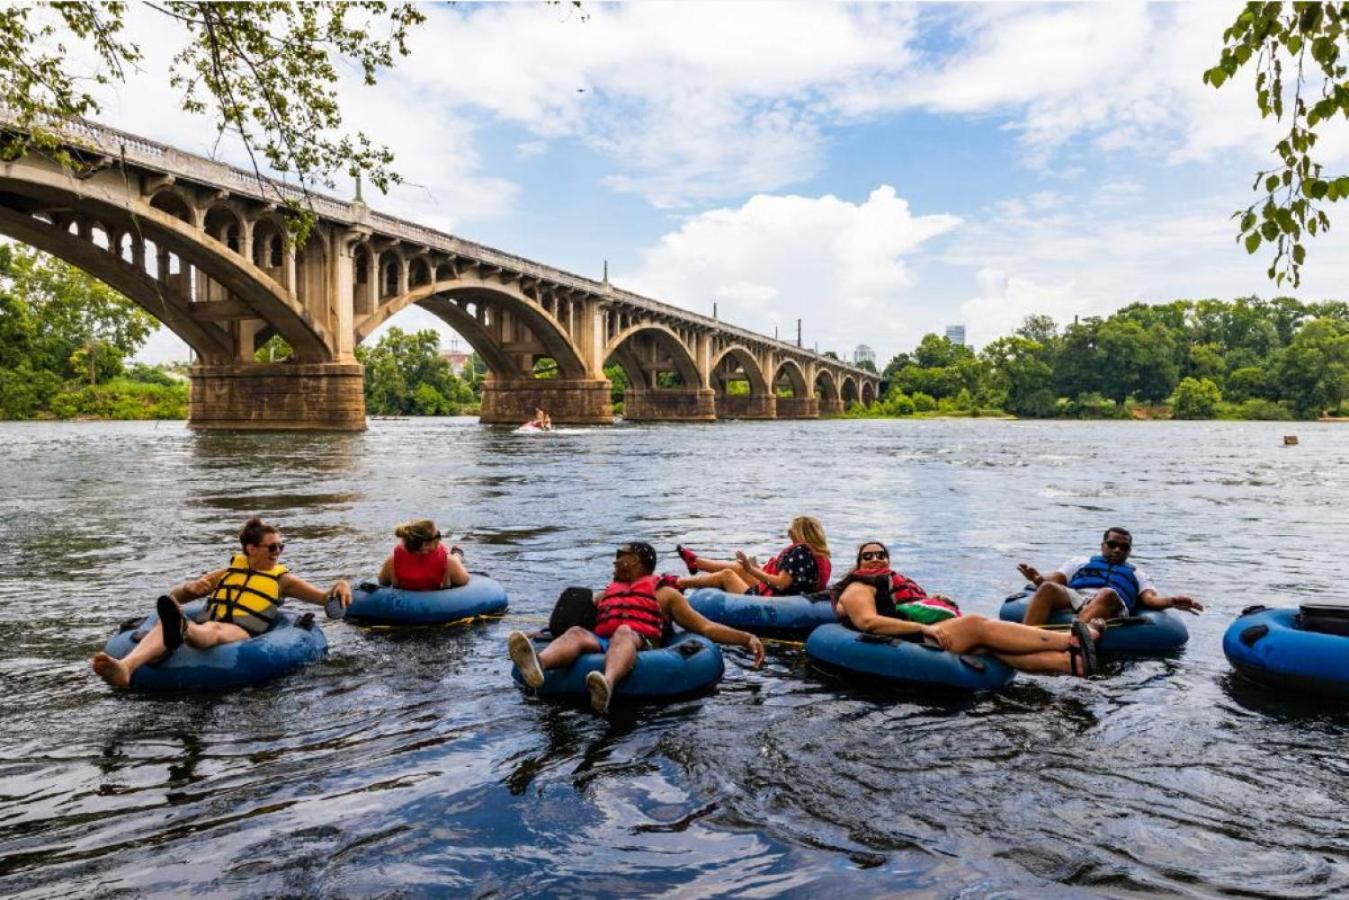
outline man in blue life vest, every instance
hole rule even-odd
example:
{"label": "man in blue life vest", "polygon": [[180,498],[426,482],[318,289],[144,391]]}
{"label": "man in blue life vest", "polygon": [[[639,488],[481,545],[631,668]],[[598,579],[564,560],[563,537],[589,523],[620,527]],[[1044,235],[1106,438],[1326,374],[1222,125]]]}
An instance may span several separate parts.
{"label": "man in blue life vest", "polygon": [[545,682],[544,670],[568,666],[585,653],[604,653],[604,670],[588,673],[586,685],[592,707],[601,714],[607,712],[615,685],[633,671],[639,652],[660,647],[673,623],[718,643],[743,646],[753,654],[755,669],[764,662],[764,648],[758,636],[707,620],[691,607],[681,592],[673,586],[674,576],[655,576],[656,552],[650,544],[635,541],[618,547],[613,567],[613,582],[594,598],[596,618],[593,630],[573,625],[536,654],[533,643],[525,633],[516,630],[507,635],[508,652],[528,687],[538,688]]}
{"label": "man in blue life vest", "polygon": [[1132,549],[1132,536],[1125,528],[1113,527],[1106,531],[1098,555],[1071,560],[1045,577],[1027,562],[1019,564],[1018,569],[1035,587],[1023,622],[1029,626],[1047,623],[1054,612],[1065,610],[1073,611],[1079,620],[1088,621],[1133,615],[1147,609],[1158,610],[1173,608],[1197,614],[1204,608],[1201,603],[1185,595],[1159,596],[1150,578],[1127,561]]}

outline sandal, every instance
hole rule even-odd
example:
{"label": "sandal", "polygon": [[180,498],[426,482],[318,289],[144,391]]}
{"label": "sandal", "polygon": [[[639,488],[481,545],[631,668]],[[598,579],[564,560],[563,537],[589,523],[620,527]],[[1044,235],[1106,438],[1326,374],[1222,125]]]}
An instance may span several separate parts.
{"label": "sandal", "polygon": [[1092,631],[1086,622],[1074,621],[1071,626],[1070,632],[1077,642],[1068,647],[1070,666],[1070,672],[1079,677],[1087,678],[1101,673]]}
{"label": "sandal", "polygon": [[694,575],[698,574],[697,564],[698,556],[693,552],[680,545],[676,545],[676,552],[687,567],[690,575]]}
{"label": "sandal", "polygon": [[165,650],[157,662],[161,662],[171,656],[184,641],[187,630],[187,623],[178,604],[169,595],[161,595],[156,602],[156,609],[162,628],[162,633]]}

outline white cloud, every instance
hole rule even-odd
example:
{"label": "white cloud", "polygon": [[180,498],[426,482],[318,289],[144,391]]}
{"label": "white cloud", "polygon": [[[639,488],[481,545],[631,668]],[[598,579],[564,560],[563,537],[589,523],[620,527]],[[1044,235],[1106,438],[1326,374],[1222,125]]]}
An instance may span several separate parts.
{"label": "white cloud", "polygon": [[826,349],[848,349],[864,336],[873,344],[898,343],[920,337],[907,314],[916,280],[909,261],[928,241],[959,226],[959,218],[945,214],[915,216],[890,185],[876,188],[863,203],[852,203],[835,197],[755,196],[740,207],[713,210],[694,216],[644,252],[641,270],[615,279],[621,285],[706,314],[716,299],[722,320],[768,333],[777,325],[785,335],[795,328],[795,318],[803,318],[806,343]]}
{"label": "white cloud", "polygon": [[528,159],[537,157],[546,153],[549,145],[547,141],[539,140],[533,140],[516,144],[515,153],[516,157],[520,159]]}

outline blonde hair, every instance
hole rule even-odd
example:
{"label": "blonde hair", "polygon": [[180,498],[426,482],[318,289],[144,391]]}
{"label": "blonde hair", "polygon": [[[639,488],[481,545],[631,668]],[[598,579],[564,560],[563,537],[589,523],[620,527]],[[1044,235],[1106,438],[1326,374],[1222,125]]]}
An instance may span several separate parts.
{"label": "blonde hair", "polygon": [[416,519],[400,525],[395,529],[395,536],[401,539],[405,548],[410,551],[415,552],[440,537],[439,531],[434,521],[429,519]]}
{"label": "blonde hair", "polygon": [[817,552],[825,556],[831,556],[830,551],[825,534],[824,527],[818,518],[811,516],[798,516],[791,521],[789,529],[795,532],[801,540]]}

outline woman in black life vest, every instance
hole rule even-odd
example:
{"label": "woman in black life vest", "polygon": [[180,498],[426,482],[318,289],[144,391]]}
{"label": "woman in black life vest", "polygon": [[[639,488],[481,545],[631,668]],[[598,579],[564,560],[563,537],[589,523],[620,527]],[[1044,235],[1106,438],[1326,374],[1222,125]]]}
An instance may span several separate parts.
{"label": "woman in black life vest", "polygon": [[672,622],[693,633],[707,637],[716,643],[743,646],[753,654],[755,669],[764,661],[764,647],[757,636],[707,620],[694,611],[682,594],[669,584],[671,576],[654,576],[657,556],[648,543],[634,542],[618,547],[613,567],[613,582],[596,598],[597,618],[594,632],[575,625],[536,654],[532,640],[520,630],[508,634],[508,652],[528,686],[536,688],[544,683],[544,670],[568,666],[585,653],[605,653],[604,672],[590,672],[586,681],[592,706],[597,712],[606,713],[614,686],[631,672],[640,651],[659,647]]}
{"label": "woman in black life vest", "polygon": [[[339,580],[327,592],[289,573],[278,561],[284,546],[278,529],[255,517],[246,522],[239,537],[243,552],[234,556],[230,565],[179,585],[156,601],[159,621],[121,661],[99,651],[92,660],[93,671],[114,687],[128,687],[135,670],[184,644],[200,649],[244,640],[267,631],[284,597],[293,597],[322,605],[329,597],[339,597],[344,607],[352,601],[348,582]],[[206,596],[212,598],[208,607],[209,621],[198,623],[185,619],[178,604]]]}
{"label": "woman in black life vest", "polygon": [[[947,617],[927,614],[938,607],[954,607],[948,599],[929,595],[913,581],[892,570],[886,545],[872,541],[859,546],[857,565],[834,589],[836,615],[847,625],[859,631],[922,641],[957,654],[985,651],[1018,670],[1036,673],[1088,676],[1098,673],[1094,643],[1101,633],[1095,625],[1076,621],[1071,632],[1056,632],[954,611]],[[942,618],[927,625],[917,619]]]}
{"label": "woman in black life vest", "polygon": [[760,569],[756,560],[741,551],[736,552],[734,561],[720,561],[701,557],[681,545],[675,549],[690,571],[689,577],[679,577],[675,585],[682,590],[709,587],[721,589],[727,593],[769,596],[804,595],[824,590],[829,581],[831,570],[830,551],[822,523],[816,517],[803,515],[792,519],[786,533],[791,544]]}

